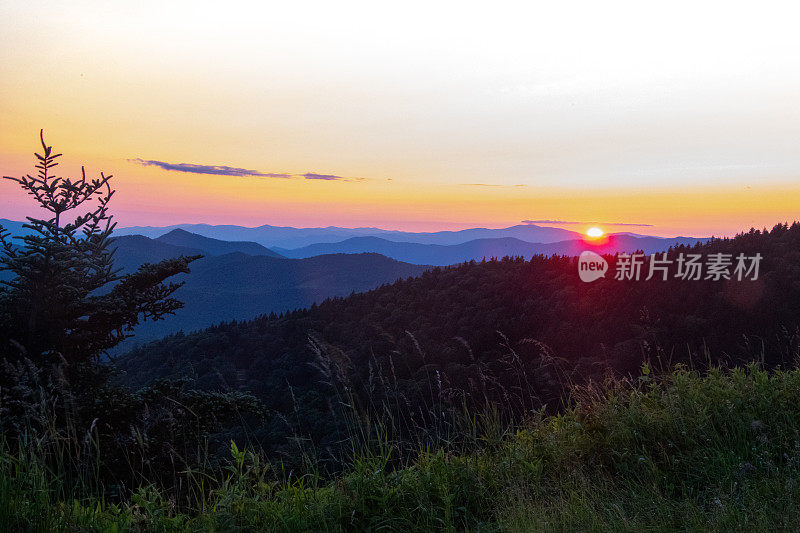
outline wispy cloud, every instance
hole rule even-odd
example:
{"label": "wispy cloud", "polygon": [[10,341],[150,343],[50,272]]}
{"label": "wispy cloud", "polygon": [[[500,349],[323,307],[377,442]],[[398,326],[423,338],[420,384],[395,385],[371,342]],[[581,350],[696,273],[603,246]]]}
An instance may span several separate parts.
{"label": "wispy cloud", "polygon": [[306,173],[301,175],[304,179],[311,180],[340,181],[362,181],[366,178],[351,178],[334,175],[324,174],[310,173]]}
{"label": "wispy cloud", "polygon": [[145,166],[155,166],[165,170],[189,173],[231,176],[235,176],[239,177],[250,176],[289,179],[292,175],[283,173],[265,173],[260,171],[222,165],[203,165],[183,163],[174,163],[152,160],[144,160],[140,158],[127,160],[130,162]]}
{"label": "wispy cloud", "polygon": [[606,226],[615,226],[638,227],[653,227],[653,224],[635,223],[609,222],[581,221],[550,220],[522,220],[522,224],[548,224],[567,225],[590,224],[596,224]]}
{"label": "wispy cloud", "polygon": [[329,174],[312,173],[296,174],[267,172],[223,165],[204,165],[184,163],[172,163],[154,160],[146,160],[139,158],[134,158],[127,161],[144,166],[154,166],[169,171],[174,171],[188,173],[229,176],[238,177],[250,177],[284,179],[288,179],[297,178],[309,180],[338,181],[363,181],[367,178],[353,178]]}

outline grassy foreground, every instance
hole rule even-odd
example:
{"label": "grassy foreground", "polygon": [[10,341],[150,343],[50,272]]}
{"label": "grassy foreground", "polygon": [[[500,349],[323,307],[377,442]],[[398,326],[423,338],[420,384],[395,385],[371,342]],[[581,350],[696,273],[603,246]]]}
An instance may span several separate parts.
{"label": "grassy foreground", "polygon": [[482,446],[467,453],[452,454],[442,450],[422,450],[416,460],[400,469],[387,468],[393,453],[389,445],[381,453],[361,454],[346,473],[326,482],[312,475],[281,482],[258,456],[232,447],[232,462],[226,477],[209,490],[198,490],[194,507],[180,510],[153,487],[142,487],[123,503],[109,503],[66,485],[56,472],[46,468],[27,448],[0,454],[0,529],[11,531],[95,530],[100,531],[252,531],[447,530],[496,531],[651,530],[800,529],[800,370],[766,372],[754,366],[729,371],[714,370],[704,375],[680,368],[662,379],[652,380],[646,370],[637,383],[615,383],[580,394],[575,407],[558,416],[542,417],[498,438],[485,438]]}

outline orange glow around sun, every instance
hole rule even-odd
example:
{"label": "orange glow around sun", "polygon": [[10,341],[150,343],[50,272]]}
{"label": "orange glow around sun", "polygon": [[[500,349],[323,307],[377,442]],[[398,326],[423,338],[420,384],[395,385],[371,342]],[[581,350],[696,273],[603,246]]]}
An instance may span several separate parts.
{"label": "orange glow around sun", "polygon": [[591,227],[586,231],[586,235],[589,237],[594,239],[602,237],[604,235],[604,231],[600,228],[596,227]]}

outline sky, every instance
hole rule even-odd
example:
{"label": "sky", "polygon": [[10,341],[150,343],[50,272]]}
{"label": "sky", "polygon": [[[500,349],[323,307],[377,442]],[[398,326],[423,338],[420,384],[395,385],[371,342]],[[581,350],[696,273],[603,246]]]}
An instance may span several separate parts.
{"label": "sky", "polygon": [[[574,229],[600,223],[607,229],[659,235],[725,235],[800,218],[800,37],[795,27],[800,11],[790,2],[431,2],[149,2],[0,2],[0,174],[14,176],[32,173],[39,129],[62,156],[61,173],[113,174],[117,192],[111,208],[121,226],[204,222],[215,224],[372,227],[420,231],[507,226],[530,220]],[[20,219],[36,211],[12,181],[1,180],[0,218]]]}

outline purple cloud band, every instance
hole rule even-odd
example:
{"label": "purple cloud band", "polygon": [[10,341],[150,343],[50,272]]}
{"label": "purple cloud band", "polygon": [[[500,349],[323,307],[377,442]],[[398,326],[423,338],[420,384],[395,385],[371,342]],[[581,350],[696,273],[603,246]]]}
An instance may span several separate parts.
{"label": "purple cloud band", "polygon": [[169,171],[174,171],[188,173],[229,176],[238,177],[253,177],[283,179],[300,178],[308,180],[339,181],[363,181],[365,178],[352,178],[329,174],[310,173],[298,174],[263,172],[261,171],[223,165],[204,165],[184,163],[172,163],[154,160],[146,160],[139,158],[134,158],[127,161],[144,166],[154,166]]}

